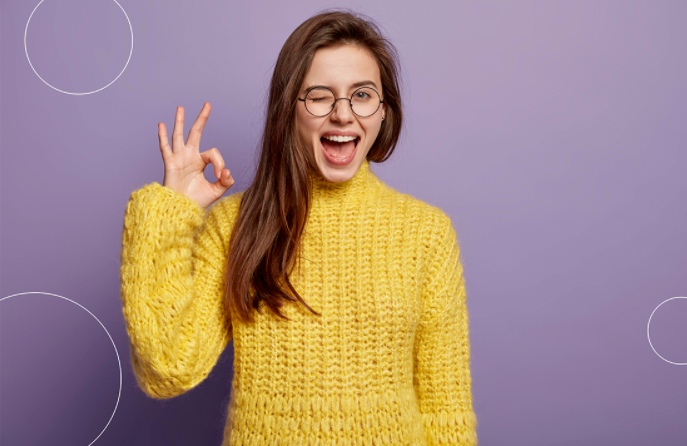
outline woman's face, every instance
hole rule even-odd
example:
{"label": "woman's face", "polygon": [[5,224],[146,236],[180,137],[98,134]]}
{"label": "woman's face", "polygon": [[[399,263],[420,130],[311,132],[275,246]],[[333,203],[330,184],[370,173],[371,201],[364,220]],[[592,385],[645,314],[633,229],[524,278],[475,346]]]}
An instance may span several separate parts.
{"label": "woman's face", "polygon": [[[365,159],[370,148],[376,139],[386,112],[386,104],[382,103],[376,113],[367,117],[359,117],[353,113],[348,100],[337,100],[334,109],[325,117],[316,117],[308,112],[303,101],[297,101],[296,126],[302,138],[312,147],[317,165],[322,176],[332,182],[341,182],[349,180],[354,176]],[[316,51],[310,68],[305,78],[298,97],[303,99],[308,89],[313,86],[325,86],[334,92],[336,98],[349,98],[360,86],[353,86],[365,81],[371,81],[364,86],[370,86],[378,92],[380,97],[384,98],[378,64],[367,50],[355,45],[346,44],[333,47],[320,48]],[[337,163],[325,154],[325,146],[333,148],[328,142],[322,142],[321,138],[327,134],[350,134],[357,137],[353,158],[345,164]],[[336,149],[329,150],[336,156]]]}

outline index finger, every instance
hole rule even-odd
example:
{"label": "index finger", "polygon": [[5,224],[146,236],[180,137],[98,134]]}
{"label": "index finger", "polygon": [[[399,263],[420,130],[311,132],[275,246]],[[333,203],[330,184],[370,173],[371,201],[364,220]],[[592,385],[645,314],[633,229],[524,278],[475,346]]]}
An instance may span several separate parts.
{"label": "index finger", "polygon": [[200,140],[202,131],[207,120],[209,116],[211,107],[209,102],[205,102],[202,109],[200,113],[190,130],[186,144],[187,145],[192,145],[197,148],[201,147],[200,146]]}

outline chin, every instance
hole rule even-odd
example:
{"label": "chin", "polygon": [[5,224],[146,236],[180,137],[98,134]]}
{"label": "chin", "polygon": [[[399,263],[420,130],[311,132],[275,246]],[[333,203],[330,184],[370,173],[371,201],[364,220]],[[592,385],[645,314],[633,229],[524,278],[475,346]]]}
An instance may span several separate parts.
{"label": "chin", "polygon": [[341,166],[329,166],[326,161],[318,161],[318,168],[323,178],[331,182],[338,183],[347,181],[353,178],[359,167],[359,163],[354,160],[349,165],[341,167]]}

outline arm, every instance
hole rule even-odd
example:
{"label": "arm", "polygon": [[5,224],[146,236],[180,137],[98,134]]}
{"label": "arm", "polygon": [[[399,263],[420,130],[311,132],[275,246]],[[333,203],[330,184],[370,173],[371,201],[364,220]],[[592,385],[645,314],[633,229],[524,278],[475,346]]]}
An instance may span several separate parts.
{"label": "arm", "polygon": [[194,387],[207,377],[232,336],[232,327],[226,316],[223,302],[227,245],[228,239],[220,230],[222,224],[217,214],[225,207],[222,199],[206,212],[194,201],[182,194],[154,182],[132,192],[126,209],[122,239],[120,278],[123,312],[130,341],[132,366],[139,386],[150,397],[159,399],[175,397]]}
{"label": "arm", "polygon": [[435,227],[423,293],[423,310],[416,337],[414,352],[414,380],[429,446],[451,445],[472,446],[477,444],[476,426],[477,422],[472,406],[468,318],[464,276],[456,234],[449,217],[442,213],[435,221]]}

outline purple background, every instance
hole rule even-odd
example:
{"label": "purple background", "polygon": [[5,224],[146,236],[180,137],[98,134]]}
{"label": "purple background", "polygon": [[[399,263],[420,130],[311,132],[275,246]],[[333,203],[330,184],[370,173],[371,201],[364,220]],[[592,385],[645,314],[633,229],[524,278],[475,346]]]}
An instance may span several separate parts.
{"label": "purple background", "polygon": [[[156,123],[165,122],[171,135],[176,105],[186,107],[185,139],[205,100],[214,106],[202,138],[201,151],[217,146],[237,182],[228,193],[244,190],[250,182],[271,71],[284,40],[306,18],[325,7],[346,6],[369,15],[381,24],[401,54],[406,121],[401,142],[390,162],[371,168],[388,185],[444,209],[451,217],[459,237],[467,285],[472,355],[473,397],[480,445],[684,445],[687,437],[687,367],[666,363],[650,348],[646,327],[655,308],[671,297],[687,295],[687,220],[685,168],[687,164],[687,2],[675,1],[404,2],[385,0],[331,4],[317,2],[121,1],[135,32],[130,64],[115,83],[95,94],[67,95],[47,86],[31,69],[24,48],[24,30],[37,1],[3,0],[1,10],[1,298],[24,292],[50,292],[81,303],[102,321],[116,344],[123,367],[123,389],[115,415],[96,445],[220,445],[232,376],[233,344],[228,347],[210,377],[195,389],[173,400],[159,401],[145,397],[133,378],[119,292],[119,258],[124,210],[131,191],[164,177]],[[1,301],[0,444],[88,445],[98,436],[112,415],[120,389],[117,356],[105,331],[86,311],[59,297],[31,293]],[[33,13],[26,41],[32,65],[45,81],[66,92],[88,92],[102,88],[118,76],[127,62],[131,45],[128,21],[112,0],[47,0]],[[651,319],[651,341],[658,354],[674,362],[687,362],[687,299],[674,299],[659,307]]]}

